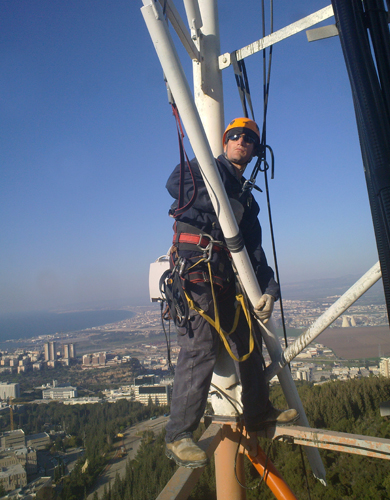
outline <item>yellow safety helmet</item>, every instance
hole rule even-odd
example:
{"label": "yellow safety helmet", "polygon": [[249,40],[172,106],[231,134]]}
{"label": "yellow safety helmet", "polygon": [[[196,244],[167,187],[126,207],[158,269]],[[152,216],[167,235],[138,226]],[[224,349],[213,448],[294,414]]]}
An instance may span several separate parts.
{"label": "yellow safety helmet", "polygon": [[237,118],[231,121],[227,127],[223,135],[222,141],[224,146],[227,142],[227,135],[230,131],[230,135],[246,133],[255,139],[257,146],[260,142],[260,133],[259,128],[255,121],[248,118],[241,118]]}

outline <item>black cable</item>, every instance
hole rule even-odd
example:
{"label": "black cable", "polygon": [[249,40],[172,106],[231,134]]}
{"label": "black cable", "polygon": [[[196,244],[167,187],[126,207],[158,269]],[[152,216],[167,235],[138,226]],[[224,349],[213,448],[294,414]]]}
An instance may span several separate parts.
{"label": "black cable", "polygon": [[[279,268],[277,258],[272,216],[267,172],[269,168],[266,155],[268,149],[271,155],[271,179],[274,179],[274,155],[272,149],[267,145],[266,138],[266,132],[267,116],[269,96],[271,70],[272,62],[273,46],[271,45],[269,51],[268,70],[265,50],[263,50],[263,93],[264,105],[263,122],[261,142],[262,148],[262,156],[255,165],[256,171],[254,170],[251,177],[254,175],[256,179],[258,171],[263,171],[265,183],[268,213],[272,246],[276,278],[280,288],[280,296],[279,300],[283,332],[285,343],[285,349],[288,345],[282,295],[280,281]],[[273,0],[270,0],[270,32],[273,33]],[[265,13],[264,0],[262,0],[262,17],[263,39],[265,36]],[[260,166],[264,164],[263,168]]]}
{"label": "black cable", "polygon": [[[382,273],[382,281],[384,288],[388,316],[390,317],[390,170],[390,127],[386,104],[390,99],[385,93],[389,92],[387,84],[382,88],[378,78],[380,65],[381,69],[380,79],[385,74],[389,74],[385,67],[390,65],[389,52],[377,51],[378,60],[374,60],[369,39],[367,34],[366,17],[361,3],[350,0],[331,0],[339,33],[339,37],[350,81],[362,154],[376,241]],[[370,16],[370,25],[376,32],[372,39],[377,47],[377,39],[382,31],[375,21],[375,16]],[[382,45],[389,45],[388,29],[386,34],[382,33]],[[367,6],[371,8],[371,2],[365,2]]]}
{"label": "black cable", "polygon": [[305,466],[303,453],[301,444],[299,447],[302,463],[304,471],[305,478],[308,495],[309,500],[311,500],[310,489],[308,481],[308,477],[306,468]]}
{"label": "black cable", "polygon": [[[168,365],[169,369],[174,376],[175,371],[171,360],[170,351],[170,320],[165,319],[166,314],[164,310],[164,301],[161,301],[160,304],[161,316],[162,326],[166,341],[167,349],[167,353]],[[166,331],[164,320],[169,322],[169,329],[168,334]]]}
{"label": "black cable", "polygon": [[[271,69],[272,63],[273,46],[271,45],[269,51],[268,64],[267,66],[266,49],[263,50],[263,121],[258,158],[249,179],[244,182],[242,192],[255,188],[260,191],[262,190],[255,185],[257,175],[259,171],[264,172],[267,200],[268,213],[276,277],[280,288],[280,296],[279,298],[283,333],[286,349],[288,346],[287,335],[285,321],[282,295],[281,291],[279,270],[276,251],[270,200],[267,172],[269,168],[266,156],[267,150],[271,153],[271,179],[274,179],[274,155],[272,149],[266,144],[266,127],[269,96]],[[235,75],[237,85],[245,116],[248,117],[246,102],[246,96],[251,108],[253,120],[255,119],[250,100],[249,84],[246,71],[244,60],[237,61],[236,54],[234,51],[231,55],[231,60]],[[265,13],[264,0],[262,0],[262,34],[264,39],[266,30],[265,25]],[[270,0],[270,31],[273,32],[273,0]]]}
{"label": "black cable", "polygon": [[[288,346],[287,336],[286,329],[284,313],[282,294],[280,282],[279,268],[277,258],[276,247],[273,224],[271,208],[270,195],[268,184],[268,179],[267,172],[269,168],[269,164],[265,162],[263,171],[260,166],[260,170],[264,172],[265,188],[267,203],[269,222],[271,239],[272,245],[273,255],[275,266],[275,272],[277,281],[279,284],[279,291],[280,297],[279,297],[282,325],[285,343],[285,348],[289,347]],[[272,166],[274,161],[272,152]],[[273,166],[271,171],[273,173]]]}
{"label": "black cable", "polygon": [[238,477],[237,472],[237,460],[242,438],[242,433],[241,431],[235,455],[234,464],[234,468],[235,478],[238,484],[245,490],[249,491],[257,489],[260,487],[262,483],[265,479],[267,471],[268,460],[269,458],[269,453],[272,446],[272,440],[269,444],[267,452],[265,452],[266,457],[266,461],[264,467],[264,471],[258,483],[251,487],[248,487],[242,484]]}
{"label": "black cable", "polygon": [[224,392],[221,388],[216,385],[212,383],[211,382],[210,386],[214,387],[218,393],[219,392],[223,397],[225,397],[227,401],[231,404],[238,416],[241,412],[242,414],[242,411],[240,412],[235,405],[229,395]]}

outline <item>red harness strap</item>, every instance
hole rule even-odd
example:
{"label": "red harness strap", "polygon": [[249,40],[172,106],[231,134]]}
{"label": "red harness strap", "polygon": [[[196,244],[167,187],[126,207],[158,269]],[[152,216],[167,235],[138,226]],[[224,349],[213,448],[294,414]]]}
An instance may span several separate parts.
{"label": "red harness strap", "polygon": [[[177,246],[175,245],[182,243],[191,244],[205,249],[210,242],[209,238],[206,236],[188,233],[174,233],[173,241],[173,245]],[[213,250],[218,252],[224,250],[224,247],[219,245],[215,244],[213,246]]]}

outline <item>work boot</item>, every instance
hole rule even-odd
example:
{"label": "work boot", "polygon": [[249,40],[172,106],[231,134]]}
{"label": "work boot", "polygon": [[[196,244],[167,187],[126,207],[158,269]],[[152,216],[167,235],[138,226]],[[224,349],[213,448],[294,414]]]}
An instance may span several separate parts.
{"label": "work boot", "polygon": [[296,422],[299,418],[298,412],[294,409],[285,410],[281,410],[271,407],[259,423],[246,427],[249,432],[261,431],[266,427],[272,425],[287,425]]}
{"label": "work boot", "polygon": [[166,448],[165,453],[167,457],[174,460],[177,465],[186,467],[191,468],[199,468],[204,466],[207,464],[208,460],[206,453],[193,442],[192,438],[183,438],[183,439],[175,441],[171,443],[166,443]]}

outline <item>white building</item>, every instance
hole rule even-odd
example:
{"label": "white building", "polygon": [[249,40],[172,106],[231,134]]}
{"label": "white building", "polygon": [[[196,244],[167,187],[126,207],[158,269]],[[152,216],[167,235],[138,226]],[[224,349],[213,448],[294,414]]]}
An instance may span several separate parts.
{"label": "white building", "polygon": [[76,398],[78,394],[77,392],[77,388],[75,387],[69,386],[67,387],[54,387],[46,389],[42,391],[42,399],[65,399]]}
{"label": "white building", "polygon": [[146,406],[151,400],[153,404],[164,405],[168,405],[170,401],[170,386],[166,385],[141,385],[137,386],[133,386],[135,400],[140,402]]}
{"label": "white building", "polygon": [[20,387],[19,383],[11,383],[5,382],[7,383],[0,383],[0,399],[6,400],[10,398],[19,398],[20,396]]}
{"label": "white building", "polygon": [[380,365],[379,364],[380,374],[383,376],[387,378],[389,378],[390,376],[390,358],[381,358]]}

